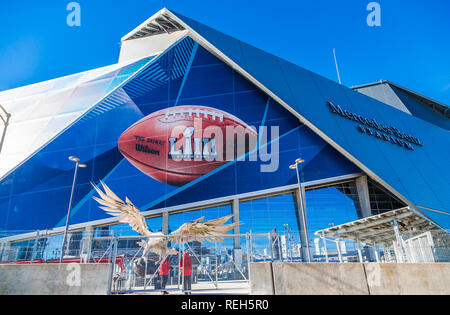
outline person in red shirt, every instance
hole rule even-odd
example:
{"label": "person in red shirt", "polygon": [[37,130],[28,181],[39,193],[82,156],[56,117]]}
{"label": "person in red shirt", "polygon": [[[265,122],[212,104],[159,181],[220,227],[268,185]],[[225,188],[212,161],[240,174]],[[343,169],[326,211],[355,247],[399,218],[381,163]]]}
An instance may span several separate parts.
{"label": "person in red shirt", "polygon": [[190,255],[186,252],[185,252],[183,257],[180,261],[180,272],[184,278],[183,292],[184,290],[185,294],[191,294],[191,285],[192,265],[192,261],[189,256]]}
{"label": "person in red shirt", "polygon": [[161,288],[164,295],[170,294],[166,291],[166,286],[168,279],[169,274],[171,266],[169,260],[169,258],[166,258],[160,265],[159,272],[161,279]]}

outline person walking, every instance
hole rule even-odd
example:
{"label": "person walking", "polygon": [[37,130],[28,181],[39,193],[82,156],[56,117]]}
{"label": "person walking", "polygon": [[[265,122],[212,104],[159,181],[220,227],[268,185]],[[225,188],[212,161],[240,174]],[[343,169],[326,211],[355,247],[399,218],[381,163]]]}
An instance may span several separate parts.
{"label": "person walking", "polygon": [[189,256],[190,255],[186,252],[185,252],[183,257],[180,262],[180,272],[183,277],[184,280],[183,291],[185,295],[191,294],[191,286],[192,266],[192,261]]}
{"label": "person walking", "polygon": [[161,279],[161,288],[163,295],[167,295],[169,294],[166,288],[167,283],[171,267],[169,259],[169,257],[167,257],[160,265],[159,272]]}

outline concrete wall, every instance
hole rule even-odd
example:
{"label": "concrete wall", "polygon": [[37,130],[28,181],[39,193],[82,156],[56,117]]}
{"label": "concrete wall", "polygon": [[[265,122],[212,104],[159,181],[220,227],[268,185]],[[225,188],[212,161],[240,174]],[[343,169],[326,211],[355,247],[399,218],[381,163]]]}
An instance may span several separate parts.
{"label": "concrete wall", "polygon": [[110,268],[109,264],[36,264],[32,265],[0,265],[0,295],[106,295],[108,292],[108,279]]}
{"label": "concrete wall", "polygon": [[275,291],[274,290],[274,285],[272,269],[272,263],[251,263],[250,266],[249,273],[251,288],[251,293],[254,295],[274,295]]}
{"label": "concrete wall", "polygon": [[252,263],[250,267],[250,273],[251,295],[269,295],[273,294],[280,295],[414,295],[418,294],[433,295],[450,295],[450,264],[440,264],[436,263],[424,264],[388,264],[370,263],[366,264],[354,263]]}
{"label": "concrete wall", "polygon": [[288,263],[290,264],[280,263],[273,263],[274,285],[276,294],[284,295],[291,294],[333,295],[338,295],[342,294],[351,295],[368,295],[368,290],[364,273],[364,268],[362,264],[337,264],[333,263],[327,264],[318,264],[314,263],[302,264]]}
{"label": "concrete wall", "polygon": [[369,289],[371,295],[450,295],[450,263],[434,263],[400,264],[381,264],[371,263],[365,265]]}

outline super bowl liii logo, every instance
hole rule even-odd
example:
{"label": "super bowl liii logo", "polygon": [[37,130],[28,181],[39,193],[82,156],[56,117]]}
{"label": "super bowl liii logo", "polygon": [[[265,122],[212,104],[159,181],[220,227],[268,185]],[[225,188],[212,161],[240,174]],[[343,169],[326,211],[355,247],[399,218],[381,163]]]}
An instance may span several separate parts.
{"label": "super bowl liii logo", "polygon": [[332,113],[340,116],[347,119],[360,123],[357,128],[362,133],[376,138],[405,148],[411,151],[415,151],[413,145],[423,146],[420,139],[402,132],[395,127],[385,125],[378,122],[374,119],[369,119],[361,115],[353,113],[347,110],[342,109],[339,105],[336,105],[329,101],[328,105]]}
{"label": "super bowl liii logo", "polygon": [[260,162],[260,172],[276,172],[279,166],[279,126],[262,126],[258,129],[248,125],[240,119],[224,111],[206,106],[192,105],[183,105],[160,110],[144,118],[132,126],[122,134],[118,142],[118,149],[128,160],[132,164],[147,175],[159,181],[175,186],[181,186],[199,178],[231,162]]}
{"label": "super bowl liii logo", "polygon": [[[217,146],[217,138],[204,138],[200,137],[196,138],[194,136],[196,128],[194,127],[187,127],[183,132],[184,141],[183,146],[183,150],[176,150],[178,139],[177,137],[173,137],[169,138],[170,148],[169,158],[174,159],[184,159],[205,160],[210,161],[218,159]],[[193,146],[193,142],[194,144],[194,149]]]}

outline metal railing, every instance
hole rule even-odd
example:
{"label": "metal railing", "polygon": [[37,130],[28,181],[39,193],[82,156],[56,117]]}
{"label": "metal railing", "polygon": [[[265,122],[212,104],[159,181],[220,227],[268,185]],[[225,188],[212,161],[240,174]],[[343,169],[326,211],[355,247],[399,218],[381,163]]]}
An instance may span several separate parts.
{"label": "metal railing", "polygon": [[[268,234],[262,234],[252,235],[248,234],[234,235],[228,235],[219,235],[211,242],[200,242],[204,237],[181,237],[175,238],[170,235],[138,237],[134,236],[112,237],[96,237],[95,241],[106,241],[110,243],[103,254],[107,256],[114,262],[119,256],[123,259],[124,267],[119,271],[116,265],[112,265],[110,274],[112,293],[118,294],[125,293],[135,293],[153,291],[175,291],[184,290],[185,280],[181,271],[180,264],[184,265],[184,253],[188,253],[192,262],[193,268],[190,277],[193,286],[205,287],[208,283],[218,290],[220,281],[234,281],[249,282],[249,262],[253,261],[249,253],[251,247],[248,243],[253,237],[261,237],[268,238]],[[171,247],[178,252],[178,255],[160,257],[151,253],[145,257],[142,264],[138,268],[136,262],[143,257],[142,248],[121,248],[118,243],[132,241],[136,243],[154,238],[170,239],[172,242]],[[167,280],[167,287],[161,287],[159,272],[160,263],[167,259],[172,263]],[[246,252],[241,249],[241,243],[246,247]],[[223,238],[223,241],[217,241],[218,237]]]}
{"label": "metal railing", "polygon": [[[223,238],[223,241],[201,242],[202,237],[176,238],[170,235],[136,236],[119,236],[116,231],[97,231],[91,235],[80,233],[71,235],[67,244],[63,263],[110,263],[109,279],[111,292],[117,294],[135,292],[161,291],[159,268],[159,262],[167,258],[171,261],[166,290],[173,291],[183,290],[185,278],[180,274],[180,263],[183,258],[182,253],[188,252],[193,262],[193,269],[191,277],[193,289],[209,287],[216,290],[226,281],[240,281],[244,283],[249,281],[250,262],[302,262],[307,260],[302,255],[301,244],[296,232],[280,233],[250,233],[235,235],[231,234],[216,236]],[[321,237],[311,238],[310,250],[313,263],[328,262],[384,262],[388,263],[423,262],[450,262],[450,245],[444,242],[436,242],[431,231],[416,232],[410,235],[403,235],[401,243],[381,246],[377,246]],[[0,243],[0,264],[29,264],[58,263],[61,252],[61,236],[47,237],[36,232],[36,237],[25,242],[15,243]],[[143,248],[137,243],[154,238],[169,239],[173,241],[167,245],[179,253],[170,257],[160,257],[150,252],[145,258],[145,265],[140,266],[144,273],[136,273],[136,263],[143,254]]]}
{"label": "metal railing", "polygon": [[[373,244],[357,243],[353,241],[338,240],[311,235],[310,249],[313,262],[336,262],[359,261],[362,255],[364,261],[372,261],[377,259],[377,252],[379,261],[401,261],[401,259],[389,253],[401,252],[406,257],[403,262],[425,261],[434,261],[445,262],[450,261],[450,244],[446,242],[438,242],[433,235],[434,231],[427,231],[423,230],[410,234],[403,234],[401,244],[379,244],[376,248]],[[230,240],[225,248],[218,243],[219,249],[242,249],[245,253],[247,245],[251,243],[248,249],[253,260],[258,261],[269,261],[298,262],[303,261],[300,241],[296,231],[289,233],[261,233],[257,234],[251,233],[236,235],[223,235],[225,240],[235,238],[249,238],[249,241],[245,240],[234,242]],[[118,254],[127,257],[136,252],[140,247],[136,242],[145,238],[141,236],[120,236],[120,231],[101,231],[97,231],[90,236],[85,233],[72,233],[67,243],[65,259],[75,259],[79,258],[87,262],[102,260],[107,256],[114,238],[118,238]],[[52,261],[60,257],[62,240],[62,235],[48,237],[36,231],[34,239],[20,242],[0,242],[0,262],[5,263],[43,261]]]}

